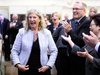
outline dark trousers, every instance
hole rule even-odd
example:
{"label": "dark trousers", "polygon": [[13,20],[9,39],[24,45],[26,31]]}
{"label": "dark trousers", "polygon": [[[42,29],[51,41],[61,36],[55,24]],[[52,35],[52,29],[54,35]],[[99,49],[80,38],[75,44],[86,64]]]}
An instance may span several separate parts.
{"label": "dark trousers", "polygon": [[10,59],[10,44],[9,39],[4,39],[4,48],[5,56],[5,60],[6,58]]}
{"label": "dark trousers", "polygon": [[18,75],[52,75],[50,74],[50,70],[49,68],[46,72],[42,73],[44,72],[38,72],[38,70],[33,69],[35,70],[32,69],[31,71],[30,69],[24,72],[22,72],[18,70]]}
{"label": "dark trousers", "polygon": [[67,55],[67,48],[59,48],[58,50],[58,54],[55,64],[57,71],[57,75],[70,75],[70,68],[69,57]]}

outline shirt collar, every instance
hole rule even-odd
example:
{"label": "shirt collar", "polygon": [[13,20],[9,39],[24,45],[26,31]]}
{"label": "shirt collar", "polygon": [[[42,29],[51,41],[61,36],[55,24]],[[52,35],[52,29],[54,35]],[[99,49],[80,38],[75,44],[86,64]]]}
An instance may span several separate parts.
{"label": "shirt collar", "polygon": [[[16,21],[17,23],[17,20]],[[13,20],[13,22],[14,22],[14,21]]]}
{"label": "shirt collar", "polygon": [[79,24],[80,20],[85,16],[82,17],[78,20],[77,21]]}

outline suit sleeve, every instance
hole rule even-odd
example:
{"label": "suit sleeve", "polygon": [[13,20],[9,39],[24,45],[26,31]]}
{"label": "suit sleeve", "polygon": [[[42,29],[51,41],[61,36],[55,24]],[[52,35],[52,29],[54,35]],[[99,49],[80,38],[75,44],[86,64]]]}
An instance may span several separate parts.
{"label": "suit sleeve", "polygon": [[100,69],[100,58],[93,58],[93,67]]}
{"label": "suit sleeve", "polygon": [[47,33],[49,33],[48,36],[49,48],[48,46],[50,55],[48,62],[47,63],[47,65],[49,65],[52,69],[54,64],[55,63],[58,52],[58,50],[52,36],[50,31]]}

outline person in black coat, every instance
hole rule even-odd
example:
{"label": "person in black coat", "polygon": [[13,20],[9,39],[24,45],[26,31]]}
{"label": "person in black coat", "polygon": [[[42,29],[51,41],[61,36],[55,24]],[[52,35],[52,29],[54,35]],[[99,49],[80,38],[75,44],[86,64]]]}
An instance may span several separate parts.
{"label": "person in black coat", "polygon": [[19,29],[22,28],[23,28],[23,23],[18,21],[18,15],[17,14],[13,14],[12,17],[13,21],[9,23],[9,28],[8,32],[10,37],[10,43],[12,46],[14,42]]}
{"label": "person in black coat", "polygon": [[6,17],[5,19],[4,17],[1,13],[0,16],[0,31],[3,38],[2,38],[4,41],[4,48],[5,56],[5,60],[8,61],[10,60],[10,44],[8,34],[7,32],[8,28],[9,21]]}
{"label": "person in black coat", "polygon": [[58,54],[57,61],[56,65],[57,64],[56,68],[57,66],[57,75],[70,75],[70,68],[69,61],[69,57],[66,52],[67,52],[67,45],[65,45],[62,43],[62,39],[61,35],[65,35],[63,26],[61,26],[63,25],[59,26],[53,34],[53,38],[55,42],[58,49]]}
{"label": "person in black coat", "polygon": [[[83,47],[85,44],[82,38],[83,38],[82,34],[83,32],[87,34],[89,34],[90,28],[89,30],[90,24],[90,20],[85,16],[86,10],[87,7],[85,3],[80,2],[76,2],[73,7],[73,17],[75,21],[71,21],[73,22],[71,23],[64,22],[63,25],[64,29],[67,34],[71,36],[73,42],[80,47]],[[80,57],[76,55],[71,52],[72,51],[70,45],[65,41],[68,47],[67,52],[68,53],[69,53],[70,64],[71,68],[71,75],[85,75],[85,58]]]}
{"label": "person in black coat", "polygon": [[[55,11],[52,15],[52,19],[53,23],[50,25],[46,27],[51,31],[51,32],[54,40],[58,49],[58,53],[57,58],[55,64],[56,69],[57,71],[57,75],[65,75],[63,74],[68,75],[69,75],[68,72],[69,74],[69,70],[68,69],[69,69],[67,64],[68,58],[66,53],[67,47],[67,46],[62,44],[61,42],[62,40],[61,35],[62,35],[66,34],[64,32],[64,28],[63,28],[61,23],[59,22],[60,18],[58,13],[56,12]],[[67,72],[66,71],[67,68]]]}

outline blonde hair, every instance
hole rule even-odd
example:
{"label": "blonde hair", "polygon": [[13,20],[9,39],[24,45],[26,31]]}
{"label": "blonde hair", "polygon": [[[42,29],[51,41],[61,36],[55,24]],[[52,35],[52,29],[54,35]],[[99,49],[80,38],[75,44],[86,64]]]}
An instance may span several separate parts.
{"label": "blonde hair", "polygon": [[88,17],[92,16],[90,15],[91,9],[94,9],[94,12],[97,13],[98,11],[99,10],[95,7],[91,7],[89,11],[89,16]]}
{"label": "blonde hair", "polygon": [[61,19],[61,15],[59,13],[56,12],[52,13],[52,18],[54,14],[57,13],[58,15],[59,21]]}
{"label": "blonde hair", "polygon": [[26,20],[24,27],[26,31],[27,32],[28,32],[30,28],[29,21],[28,19],[30,14],[34,13],[39,17],[40,21],[38,27],[38,29],[39,31],[44,29],[46,26],[44,20],[44,18],[41,12],[35,9],[30,9],[32,10],[27,11],[26,17],[25,21]]}

